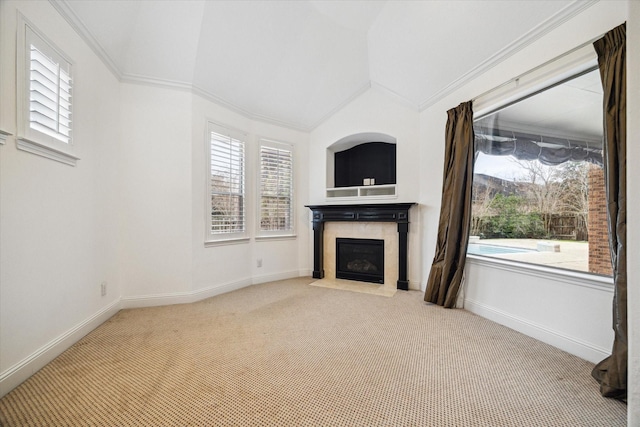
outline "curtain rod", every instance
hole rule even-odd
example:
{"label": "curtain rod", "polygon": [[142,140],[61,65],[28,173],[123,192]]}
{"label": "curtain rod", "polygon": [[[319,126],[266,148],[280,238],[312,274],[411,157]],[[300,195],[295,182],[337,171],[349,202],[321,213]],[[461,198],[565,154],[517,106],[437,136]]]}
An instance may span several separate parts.
{"label": "curtain rod", "polygon": [[586,69],[548,85],[544,87],[510,101],[484,113],[474,118],[474,122],[481,120],[487,117],[511,106],[532,97],[550,89],[560,85],[569,81],[598,69],[598,65],[594,65]]}
{"label": "curtain rod", "polygon": [[564,53],[545,62],[519,75],[508,80],[503,83],[484,92],[472,98],[473,103],[515,82],[565,57],[589,45],[591,45],[597,40],[601,39],[605,34],[602,34],[581,44]]}

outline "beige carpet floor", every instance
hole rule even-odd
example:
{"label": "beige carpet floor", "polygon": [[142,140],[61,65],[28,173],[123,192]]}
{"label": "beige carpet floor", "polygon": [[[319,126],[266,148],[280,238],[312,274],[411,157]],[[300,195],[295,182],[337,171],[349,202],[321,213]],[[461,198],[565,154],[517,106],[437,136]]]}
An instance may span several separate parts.
{"label": "beige carpet floor", "polygon": [[307,285],[313,280],[301,278],[253,286],[193,304],[122,310],[1,400],[0,423],[5,426],[622,426],[626,425],[626,404],[600,397],[596,383],[590,376],[592,364],[463,310],[447,310],[423,302],[420,291],[398,292],[391,298]]}

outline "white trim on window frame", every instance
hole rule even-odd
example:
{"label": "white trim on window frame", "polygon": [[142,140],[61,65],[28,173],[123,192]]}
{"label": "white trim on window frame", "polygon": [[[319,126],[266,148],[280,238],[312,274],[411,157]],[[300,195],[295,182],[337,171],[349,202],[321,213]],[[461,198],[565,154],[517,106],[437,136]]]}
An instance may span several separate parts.
{"label": "white trim on window frame", "polygon": [[73,73],[74,63],[69,57],[22,15],[18,12],[16,89],[17,117],[17,127],[16,144],[18,149],[69,165],[74,166],[79,158],[72,136],[67,143],[63,142],[30,127],[29,122],[30,89],[29,85],[30,77],[30,54],[26,53],[32,41],[36,41],[39,47],[46,48],[47,53],[55,56],[58,60],[66,62],[69,67],[69,74],[73,82]]}
{"label": "white trim on window frame", "polygon": [[504,259],[487,257],[487,256],[469,254],[467,257],[467,262],[472,265],[480,265],[502,270],[526,274],[535,277],[560,281],[573,285],[595,289],[609,291],[613,289],[613,278],[610,276],[605,276],[576,270],[572,270],[546,266],[541,264],[535,264]]}
{"label": "white trim on window frame", "polygon": [[8,132],[4,131],[0,129],[0,145],[4,145],[6,142],[6,141],[12,134]]}
{"label": "white trim on window frame", "polygon": [[[204,236],[204,247],[211,247],[223,245],[247,243],[251,240],[249,232],[249,219],[247,204],[248,195],[247,162],[248,157],[249,137],[248,133],[216,122],[206,118],[204,135],[205,171],[205,177],[206,181],[204,199],[204,217],[205,221]],[[244,143],[243,176],[244,174],[244,231],[233,233],[213,233],[211,230],[211,195],[212,191],[211,184],[211,134],[212,132],[229,137]]]}
{"label": "white trim on window frame", "polygon": [[[254,210],[256,217],[255,226],[256,234],[255,241],[274,240],[288,240],[297,238],[296,229],[297,229],[296,216],[295,195],[296,153],[295,146],[290,143],[263,137],[258,137],[256,153],[256,177],[255,181],[256,185],[256,198],[255,196],[256,206]],[[286,150],[291,152],[291,161],[292,165],[291,178],[292,182],[291,187],[291,210],[290,214],[291,230],[261,230],[261,150],[263,146],[271,148]]]}

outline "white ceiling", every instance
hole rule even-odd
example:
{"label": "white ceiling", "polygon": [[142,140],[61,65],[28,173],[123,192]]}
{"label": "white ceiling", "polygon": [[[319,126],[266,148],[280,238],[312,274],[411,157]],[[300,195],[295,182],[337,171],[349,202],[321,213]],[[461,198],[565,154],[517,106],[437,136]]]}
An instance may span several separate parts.
{"label": "white ceiling", "polygon": [[478,72],[485,70],[591,3],[570,0],[474,1],[210,1],[199,0],[168,1],[59,0],[52,3],[81,34],[121,80],[152,82],[191,89],[248,116],[309,131],[370,86],[382,87],[404,99],[417,109],[428,106]]}

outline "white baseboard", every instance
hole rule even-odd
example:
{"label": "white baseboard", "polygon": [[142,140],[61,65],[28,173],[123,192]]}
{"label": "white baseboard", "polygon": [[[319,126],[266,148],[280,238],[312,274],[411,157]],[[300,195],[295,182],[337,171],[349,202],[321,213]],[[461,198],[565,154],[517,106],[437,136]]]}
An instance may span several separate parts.
{"label": "white baseboard", "polygon": [[313,269],[300,269],[298,272],[298,277],[311,277],[312,275]]}
{"label": "white baseboard", "polygon": [[220,285],[214,285],[193,291],[135,296],[122,297],[121,302],[121,308],[125,309],[189,303],[196,302],[211,297],[243,288],[249,286],[274,281],[306,276],[311,274],[300,274],[305,272],[296,270],[291,271],[251,277]]}
{"label": "white baseboard", "polygon": [[220,285],[213,285],[209,287],[193,291],[150,295],[123,297],[113,302],[93,315],[45,345],[21,361],[0,373],[0,398],[5,395],[70,347],[83,337],[117,313],[120,309],[191,303],[256,284],[298,277],[310,276],[311,272],[294,270],[286,272],[252,277]]}
{"label": "white baseboard", "polygon": [[299,277],[303,277],[298,270],[294,270],[296,271],[291,271],[272,274],[263,275],[257,276],[253,276],[252,280],[252,284],[258,284],[270,282],[275,281],[284,280]]}
{"label": "white baseboard", "polygon": [[132,296],[122,297],[121,302],[122,309],[129,308],[137,308],[190,303],[196,302],[214,296],[240,289],[253,284],[252,278],[246,278],[241,280],[219,285],[215,285],[205,288],[193,291],[159,294],[136,296]]}
{"label": "white baseboard", "polygon": [[409,285],[408,283],[409,290],[420,291],[424,291],[421,287],[422,282],[419,280],[413,279],[409,279]]}
{"label": "white baseboard", "polygon": [[117,313],[120,309],[120,300],[116,300],[93,315],[40,348],[30,355],[6,370],[0,373],[0,398],[5,395],[70,347],[83,337]]}
{"label": "white baseboard", "polygon": [[588,342],[583,341],[535,323],[523,318],[513,315],[476,301],[465,299],[464,304],[464,308],[469,311],[480,316],[510,328],[560,349],[574,355],[594,363],[598,363],[603,359],[609,356],[610,350]]}

